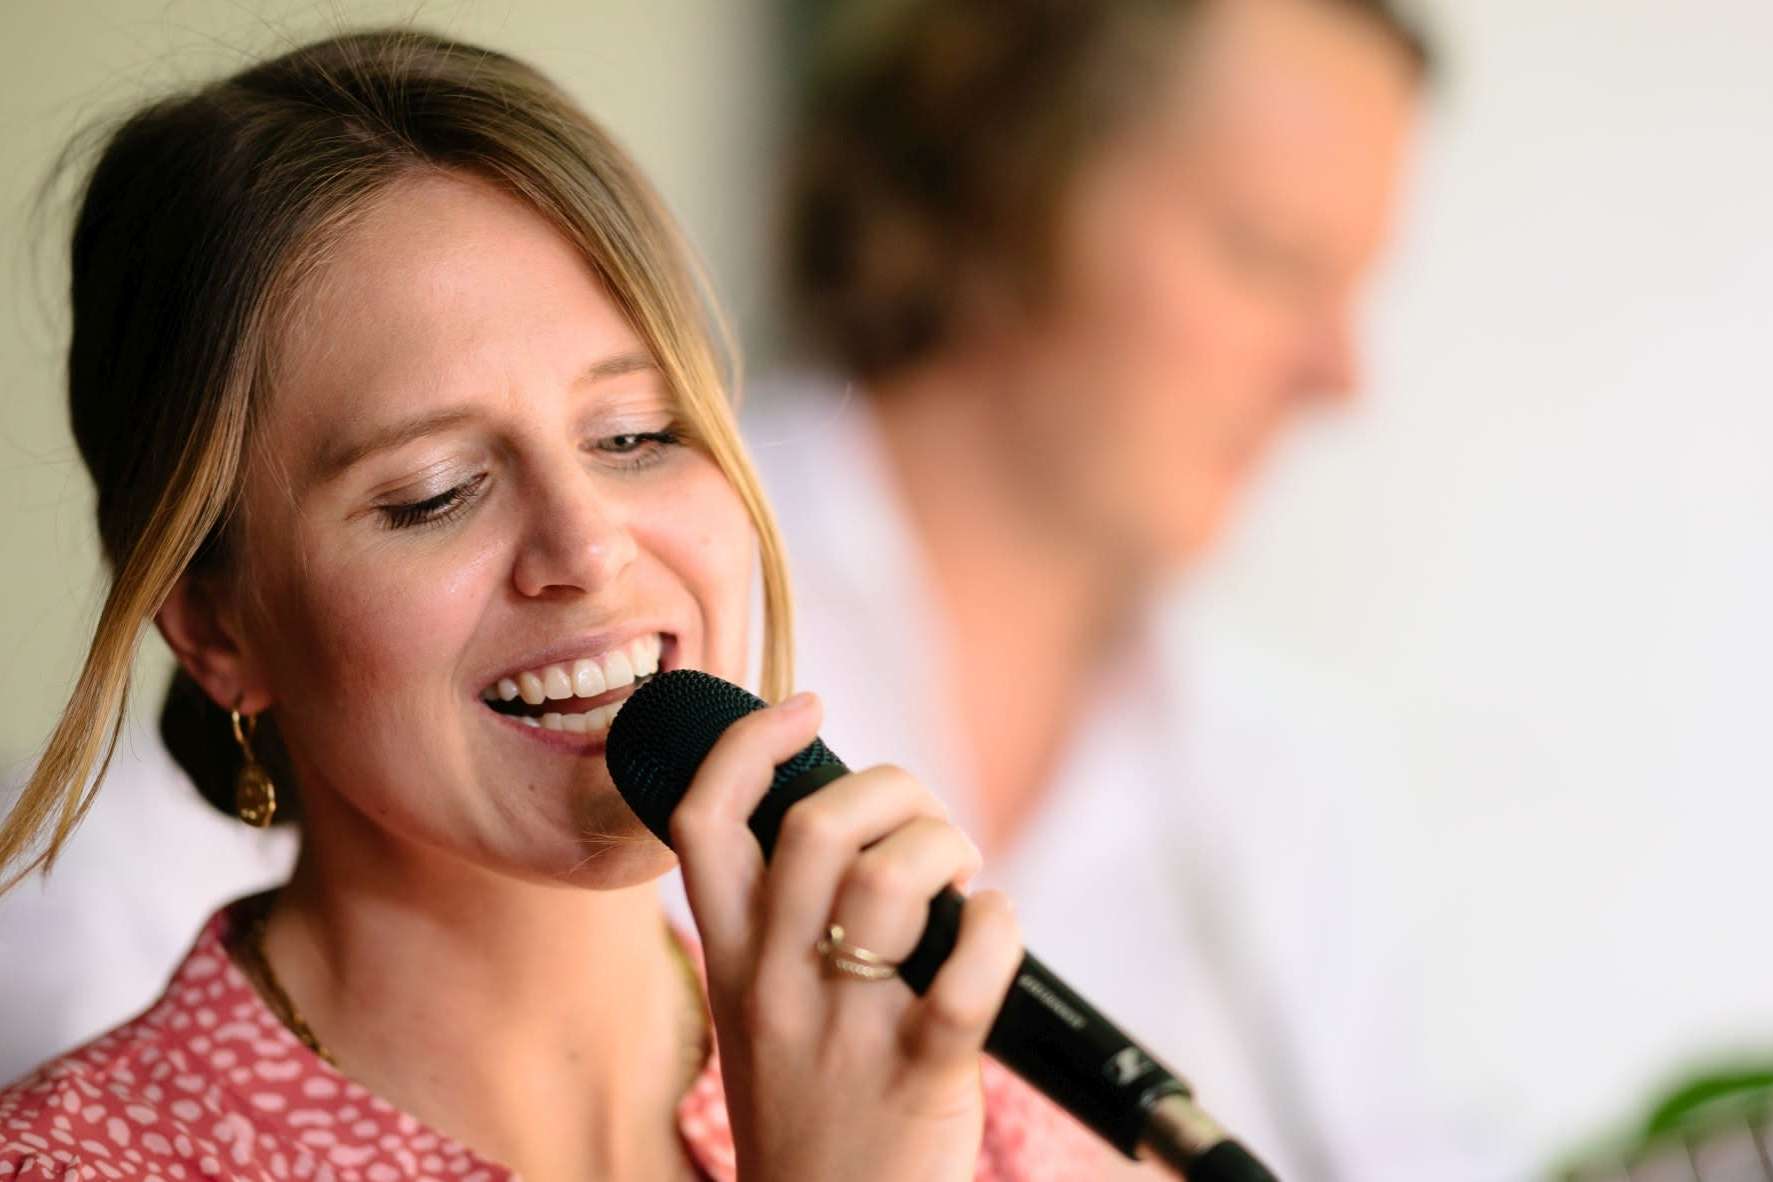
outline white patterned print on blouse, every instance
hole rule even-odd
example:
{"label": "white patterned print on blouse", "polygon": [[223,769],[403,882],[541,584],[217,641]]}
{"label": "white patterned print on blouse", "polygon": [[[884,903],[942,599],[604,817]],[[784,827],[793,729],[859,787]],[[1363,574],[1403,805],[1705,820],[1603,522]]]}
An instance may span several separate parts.
{"label": "white patterned print on blouse", "polygon": [[[211,918],[160,1000],[141,1016],[0,1091],[0,1182],[514,1182],[516,1175],[369,1092],[319,1059],[281,1024],[227,954],[236,919],[231,907]],[[1102,1172],[1104,1153],[1081,1127],[989,1060],[983,1069],[988,1113],[975,1182],[1037,1182],[1094,1178]],[[712,1056],[677,1106],[678,1128],[696,1165],[714,1182],[737,1182],[733,1143],[716,1056]]]}

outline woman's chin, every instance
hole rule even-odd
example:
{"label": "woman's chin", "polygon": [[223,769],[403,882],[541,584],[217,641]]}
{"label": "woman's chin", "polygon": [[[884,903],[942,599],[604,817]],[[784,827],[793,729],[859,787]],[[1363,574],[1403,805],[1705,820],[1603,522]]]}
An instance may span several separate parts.
{"label": "woman's chin", "polygon": [[610,784],[605,771],[602,789],[586,796],[579,805],[576,844],[581,856],[569,869],[566,878],[575,885],[608,889],[656,879],[676,866],[676,856],[632,812]]}

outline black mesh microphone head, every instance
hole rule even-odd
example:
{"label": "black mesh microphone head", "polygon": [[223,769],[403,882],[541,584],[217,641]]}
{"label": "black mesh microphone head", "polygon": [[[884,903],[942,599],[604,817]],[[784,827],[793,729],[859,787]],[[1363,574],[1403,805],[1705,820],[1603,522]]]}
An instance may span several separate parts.
{"label": "black mesh microphone head", "polygon": [[[669,845],[669,818],[711,748],[728,727],[746,715],[766,707],[767,703],[739,686],[698,670],[682,669],[660,674],[634,692],[623,704],[612,725],[606,743],[606,760],[612,779],[628,805],[656,836]],[[771,792],[820,765],[843,765],[820,741],[815,741],[777,769]]]}

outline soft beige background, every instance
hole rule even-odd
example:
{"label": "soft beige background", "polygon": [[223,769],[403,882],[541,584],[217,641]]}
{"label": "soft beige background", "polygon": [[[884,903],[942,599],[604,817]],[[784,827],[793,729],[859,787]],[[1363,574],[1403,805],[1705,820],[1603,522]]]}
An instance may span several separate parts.
{"label": "soft beige background", "polygon": [[[765,162],[779,120],[778,7],[769,0],[496,0],[406,3],[305,3],[238,0],[4,0],[4,34],[0,36],[0,136],[6,163],[0,174],[0,590],[0,738],[0,780],[34,756],[63,704],[96,613],[99,569],[86,480],[65,424],[62,360],[66,331],[63,261],[69,203],[65,196],[34,218],[37,191],[74,132],[180,82],[195,82],[236,67],[263,50],[361,23],[407,20],[522,55],[562,81],[634,151],[708,258],[725,303],[751,342],[769,347],[766,249],[770,194]],[[155,639],[146,649],[138,709],[157,696],[168,658]]]}

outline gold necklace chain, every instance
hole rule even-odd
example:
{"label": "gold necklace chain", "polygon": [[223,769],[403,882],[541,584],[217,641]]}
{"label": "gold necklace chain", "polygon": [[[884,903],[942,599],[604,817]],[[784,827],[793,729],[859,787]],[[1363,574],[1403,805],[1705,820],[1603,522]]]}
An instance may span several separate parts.
{"label": "gold necklace chain", "polygon": [[[238,948],[275,1016],[306,1047],[335,1070],[339,1069],[338,1061],[317,1037],[286,990],[265,953],[265,938],[269,907],[268,900],[251,921]],[[667,942],[682,975],[693,1014],[688,1015],[685,1070],[687,1079],[693,1080],[700,1071],[707,1056],[709,1035],[700,974],[676,932],[666,924]]]}
{"label": "gold necklace chain", "polygon": [[336,1070],[340,1067],[334,1056],[319,1040],[298,1009],[272,967],[264,951],[268,907],[259,910],[249,927],[241,947],[275,1016],[288,1029],[314,1054]]}

